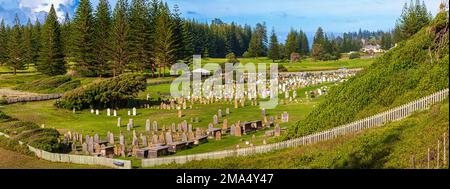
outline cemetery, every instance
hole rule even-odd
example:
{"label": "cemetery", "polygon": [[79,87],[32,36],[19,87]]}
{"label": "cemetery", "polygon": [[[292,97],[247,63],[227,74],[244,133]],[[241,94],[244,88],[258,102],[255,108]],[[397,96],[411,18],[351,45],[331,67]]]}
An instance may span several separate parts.
{"label": "cemetery", "polygon": [[[60,142],[70,147],[69,154],[111,158],[131,158],[142,159],[155,158],[242,148],[267,144],[278,141],[291,124],[304,118],[315,106],[319,102],[330,86],[336,85],[355,75],[359,70],[339,70],[335,72],[324,72],[298,73],[293,76],[280,74],[279,81],[279,105],[273,110],[260,109],[259,102],[264,100],[262,95],[257,98],[250,97],[251,93],[244,93],[242,98],[221,98],[215,96],[211,98],[171,98],[170,93],[170,85],[166,82],[147,80],[147,84],[128,105],[120,107],[90,108],[81,109],[74,107],[67,109],[57,107],[63,99],[22,103],[12,103],[1,110],[23,121],[32,121],[38,124],[43,128],[56,128],[61,134]],[[222,97],[227,97],[227,92],[223,91]],[[81,105],[86,108],[91,105]]]}

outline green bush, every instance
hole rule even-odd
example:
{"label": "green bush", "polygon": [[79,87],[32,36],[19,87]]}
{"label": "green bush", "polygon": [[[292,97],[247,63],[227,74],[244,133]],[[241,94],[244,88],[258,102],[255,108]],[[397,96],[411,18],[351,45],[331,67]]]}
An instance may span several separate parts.
{"label": "green bush", "polygon": [[51,93],[56,93],[65,92],[76,88],[80,86],[81,82],[78,80],[72,80],[72,77],[64,75],[48,77],[42,79],[36,80],[32,82],[26,83],[24,83],[20,85],[15,88],[17,90],[36,92]]}
{"label": "green bush", "polygon": [[448,28],[446,28],[448,21],[444,13],[440,13],[430,27],[424,28],[408,40],[400,43],[394,48],[375,60],[371,66],[343,84],[332,87],[324,101],[319,104],[307,117],[304,121],[298,123],[289,130],[288,138],[302,136],[323,130],[329,129],[364,118],[403,104],[446,88],[448,88],[449,82],[448,74],[449,65]]}
{"label": "green bush", "polygon": [[361,58],[360,53],[356,52],[353,52],[349,54],[349,59],[353,59],[360,58],[360,56]]}
{"label": "green bush", "polygon": [[146,79],[143,75],[135,74],[125,74],[120,76],[104,80],[96,83],[92,83],[83,87],[78,88],[65,94],[61,99],[56,102],[56,106],[62,108],[70,109],[74,108],[79,109],[93,108],[97,108],[118,107],[123,106],[127,104],[129,100],[137,96],[140,91],[144,91],[146,87]]}

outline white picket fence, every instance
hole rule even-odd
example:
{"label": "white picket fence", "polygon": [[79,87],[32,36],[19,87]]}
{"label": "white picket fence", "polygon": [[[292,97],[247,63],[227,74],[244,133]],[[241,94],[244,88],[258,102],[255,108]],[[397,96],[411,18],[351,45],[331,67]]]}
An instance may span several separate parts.
{"label": "white picket fence", "polygon": [[52,153],[32,147],[32,146],[28,145],[29,150],[32,152],[39,158],[53,162],[73,163],[77,164],[94,165],[98,165],[105,166],[113,168],[126,169],[131,169],[131,161],[129,160],[121,160],[109,158],[91,156],[79,155],[66,154]]}
{"label": "white picket fence", "polygon": [[306,145],[328,140],[333,139],[339,136],[358,132],[367,129],[376,127],[392,121],[396,121],[404,118],[416,111],[428,109],[431,105],[444,100],[448,97],[449,88],[441,91],[414,101],[409,103],[364,119],[360,120],[325,131],[302,137],[281,142],[265,145],[239,149],[214,152],[190,155],[179,156],[158,158],[146,159],[142,159],[142,167],[148,167],[172,163],[174,162],[180,164],[195,160],[212,159],[217,159],[236,156],[243,156],[273,151],[302,145]]}
{"label": "white picket fence", "polygon": [[55,93],[57,94],[49,94],[33,96],[19,97],[7,98],[5,99],[7,102],[9,104],[21,102],[25,102],[42,101],[54,99],[57,99],[63,96],[62,92],[61,94]]}

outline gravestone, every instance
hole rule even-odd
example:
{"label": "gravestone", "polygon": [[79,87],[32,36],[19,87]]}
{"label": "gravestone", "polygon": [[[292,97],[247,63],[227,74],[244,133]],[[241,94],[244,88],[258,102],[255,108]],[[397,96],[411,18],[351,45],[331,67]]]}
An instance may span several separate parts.
{"label": "gravestone", "polygon": [[240,125],[241,124],[237,124],[235,128],[235,136],[241,137],[242,135],[242,129]]}
{"label": "gravestone", "polygon": [[213,117],[213,124],[216,125],[218,124],[218,117],[219,116],[215,115]]}
{"label": "gravestone", "polygon": [[230,134],[231,136],[235,136],[235,131],[236,133],[235,129],[236,129],[234,124],[232,124],[230,128]]}
{"label": "gravestone", "polygon": [[230,113],[230,111],[228,107],[226,109],[226,114],[229,115]]}
{"label": "gravestone", "polygon": [[214,128],[213,124],[210,123],[208,126],[208,132],[210,132],[210,133],[214,131]]}
{"label": "gravestone", "polygon": [[137,115],[136,108],[134,106],[132,110],[133,110],[133,116],[136,116]]}
{"label": "gravestone", "polygon": [[222,116],[222,111],[223,110],[219,109],[217,115],[220,119]]}
{"label": "gravestone", "polygon": [[192,124],[189,124],[188,127],[188,132],[192,132]]}
{"label": "gravestone", "polygon": [[181,132],[182,130],[182,124],[180,123],[178,123],[177,132]]}
{"label": "gravestone", "polygon": [[74,107],[73,109],[73,114],[77,113],[76,112],[76,109]]}
{"label": "gravestone", "polygon": [[178,118],[181,118],[183,115],[182,110],[180,108],[178,111]]}
{"label": "gravestone", "polygon": [[278,137],[281,135],[281,129],[279,125],[280,124],[276,124],[274,132],[274,134],[277,138]]}
{"label": "gravestone", "polygon": [[107,110],[107,116],[111,116],[111,111],[109,107]]}
{"label": "gravestone", "polygon": [[117,116],[117,112],[114,108],[113,112],[113,116],[116,117]]}
{"label": "gravestone", "polygon": [[266,116],[266,112],[265,108],[262,108],[261,113],[261,114],[264,118]]}
{"label": "gravestone", "polygon": [[94,114],[94,109],[92,109],[90,110],[91,114]]}
{"label": "gravestone", "polygon": [[158,131],[158,124],[156,120],[153,122],[153,131]]}
{"label": "gravestone", "polygon": [[93,141],[94,139],[94,143],[99,143],[100,141],[98,134],[95,134],[94,137]]}
{"label": "gravestone", "polygon": [[109,138],[109,143],[113,145],[114,145],[115,141],[114,140],[114,134],[112,133],[110,133]]}
{"label": "gravestone", "polygon": [[185,132],[184,131],[181,135],[181,141],[183,142],[187,142],[188,140],[187,136]]}
{"label": "gravestone", "polygon": [[221,137],[222,135],[220,131],[218,132],[216,132],[215,135],[215,140],[221,140]]}
{"label": "gravestone", "polygon": [[200,138],[202,136],[202,132],[200,128],[196,128],[195,136],[196,138]]}
{"label": "gravestone", "polygon": [[88,153],[88,147],[87,143],[82,143],[82,152],[86,154]]}
{"label": "gravestone", "polygon": [[172,123],[171,126],[171,131],[174,132],[176,131],[176,128],[175,123]]}
{"label": "gravestone", "polygon": [[227,119],[224,119],[223,122],[222,131],[226,131],[228,128],[228,123]]}
{"label": "gravestone", "polygon": [[157,144],[158,142],[158,135],[153,135],[152,138],[152,144]]}
{"label": "gravestone", "polygon": [[117,127],[121,127],[121,119],[122,118],[118,117],[117,122]]}
{"label": "gravestone", "polygon": [[149,119],[146,119],[146,127],[145,127],[147,132],[151,131],[150,130],[151,124]]}
{"label": "gravestone", "polygon": [[134,124],[133,119],[129,119],[129,123],[131,128],[135,127],[134,126]]}
{"label": "gravestone", "polygon": [[131,116],[131,111],[129,109],[127,113],[128,113],[128,116]]}
{"label": "gravestone", "polygon": [[125,145],[125,140],[124,135],[120,134],[119,139],[119,144],[121,145]]}
{"label": "gravestone", "polygon": [[167,132],[165,136],[166,142],[166,144],[172,144],[173,143],[172,134],[169,132]]}
{"label": "gravestone", "polygon": [[98,115],[99,115],[99,111],[100,110],[96,109],[95,114]]}

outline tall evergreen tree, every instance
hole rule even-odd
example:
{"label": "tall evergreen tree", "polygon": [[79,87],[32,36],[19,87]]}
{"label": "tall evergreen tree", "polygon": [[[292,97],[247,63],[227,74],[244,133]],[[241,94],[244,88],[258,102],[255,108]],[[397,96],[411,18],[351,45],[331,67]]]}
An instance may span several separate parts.
{"label": "tall evergreen tree", "polygon": [[32,32],[33,28],[32,24],[30,20],[28,20],[27,25],[24,26],[22,39],[22,43],[23,59],[24,63],[28,66],[29,66],[29,64],[33,63],[34,55],[32,43],[33,41],[33,34]]}
{"label": "tall evergreen tree", "polygon": [[407,39],[416,33],[422,28],[427,25],[431,22],[432,18],[431,14],[428,11],[426,7],[424,2],[422,2],[421,4],[419,0],[415,0],[415,2],[411,0],[409,5],[409,7],[407,3],[405,3],[402,13],[401,17],[397,20],[397,26],[398,24],[400,31],[401,29],[401,40]]}
{"label": "tall evergreen tree", "polygon": [[288,34],[285,44],[285,57],[290,57],[292,53],[298,52],[298,51],[300,47],[299,45],[300,45],[299,41],[297,40],[298,36],[298,32],[293,29],[291,29],[291,30]]}
{"label": "tall evergreen tree", "polygon": [[175,42],[173,26],[170,15],[170,11],[167,4],[160,3],[159,10],[156,16],[155,30],[154,41],[154,55],[153,57],[155,62],[158,66],[158,77],[160,77],[163,72],[163,68],[165,71],[165,67],[168,66],[175,61],[176,55],[176,49],[174,48]]}
{"label": "tall evergreen tree", "polygon": [[75,60],[77,64],[76,67],[80,74],[86,76],[96,76],[98,67],[95,61],[94,48],[94,19],[92,11],[91,3],[87,0],[80,0],[78,8],[76,10],[74,19],[73,24],[73,51]]}
{"label": "tall evergreen tree", "polygon": [[113,76],[115,76],[123,73],[128,63],[129,59],[129,40],[128,42],[129,30],[127,10],[128,5],[126,0],[118,0],[114,10],[112,21],[111,42],[112,42],[111,46],[112,48],[111,53],[111,57],[113,62],[112,66]]}
{"label": "tall evergreen tree", "polygon": [[3,65],[7,60],[8,55],[7,48],[7,40],[8,42],[7,30],[3,19],[2,18],[0,25],[0,65]]}
{"label": "tall evergreen tree", "polygon": [[42,39],[41,37],[42,46],[40,50],[40,55],[39,62],[37,67],[39,71],[47,75],[60,75],[66,73],[66,67],[64,57],[64,51],[61,38],[61,30],[56,13],[53,5],[52,5],[42,29]]}
{"label": "tall evergreen tree", "polygon": [[274,29],[272,29],[272,33],[270,39],[269,45],[268,56],[274,62],[280,58],[280,52],[278,40]]}
{"label": "tall evergreen tree", "polygon": [[41,45],[41,27],[42,27],[40,22],[37,18],[33,27],[33,32],[32,30],[33,36],[32,42],[33,54],[33,62],[37,62],[39,58],[39,54]]}
{"label": "tall evergreen tree", "polygon": [[146,4],[146,0],[133,0],[131,4],[130,13],[130,30],[129,34],[130,50],[130,61],[129,68],[134,71],[142,71],[146,70],[149,66],[150,53],[150,49],[149,44],[150,44],[149,21],[149,11]]}
{"label": "tall evergreen tree", "polygon": [[98,71],[97,75],[101,77],[106,75],[110,73],[111,67],[109,63],[110,59],[110,53],[111,51],[110,44],[111,18],[110,7],[107,0],[100,0],[95,14],[95,33],[94,42],[95,62],[97,62]]}
{"label": "tall evergreen tree", "polygon": [[73,49],[73,42],[71,37],[72,35],[72,23],[70,19],[70,16],[68,12],[66,12],[65,16],[64,21],[61,26],[61,37],[64,53],[65,57],[67,58],[72,56],[71,53]]}
{"label": "tall evergreen tree", "polygon": [[16,13],[14,24],[14,26],[12,27],[8,42],[8,57],[7,64],[9,67],[13,69],[14,76],[18,70],[24,69],[25,62],[23,56],[22,57],[23,50],[21,44],[22,38],[22,34],[23,34],[21,25],[17,14]]}
{"label": "tall evergreen tree", "polygon": [[174,45],[173,43],[174,53],[175,57],[174,58],[175,61],[180,60],[182,60],[189,56],[186,51],[185,47],[186,45],[186,41],[185,37],[189,37],[185,35],[185,30],[178,5],[176,3],[174,6],[172,17],[173,31],[173,35]]}
{"label": "tall evergreen tree", "polygon": [[250,55],[251,56],[257,58],[257,57],[266,55],[267,47],[267,33],[265,24],[258,23],[255,28],[251,37],[249,46],[248,51],[248,52]]}

